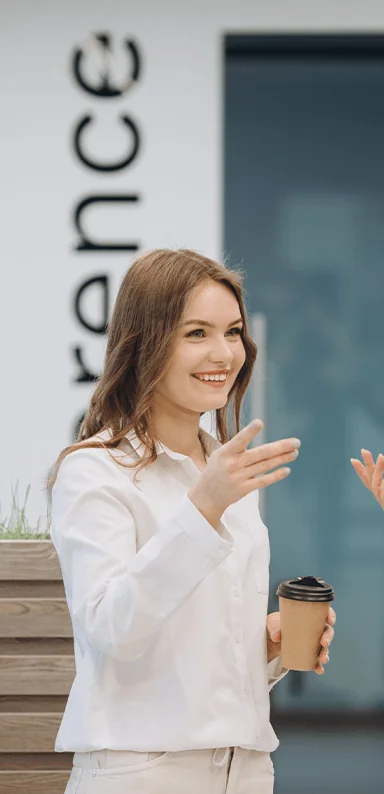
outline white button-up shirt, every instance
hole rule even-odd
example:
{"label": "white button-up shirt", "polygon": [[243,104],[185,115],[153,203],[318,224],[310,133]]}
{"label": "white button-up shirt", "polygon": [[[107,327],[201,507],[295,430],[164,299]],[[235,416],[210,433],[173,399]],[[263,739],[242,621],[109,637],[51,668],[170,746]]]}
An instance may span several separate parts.
{"label": "white button-up shirt", "polygon": [[[62,463],[52,492],[52,538],[61,565],[68,606],[73,625],[76,673],[55,745],[56,751],[85,752],[102,749],[148,751],[166,751],[237,746],[272,752],[279,744],[269,721],[269,688],[282,676],[280,661],[267,665],[266,628],[269,575],[269,536],[259,514],[257,490],[226,510],[216,531],[186,496],[201,474],[192,459],[158,444],[158,459],[140,472],[138,486],[132,481],[136,470],[118,465],[110,454],[124,460],[140,459],[144,452],[136,436],[130,432],[121,449],[108,452],[104,449],[84,448],[69,454]],[[204,445],[210,454],[220,443],[202,430]]]}

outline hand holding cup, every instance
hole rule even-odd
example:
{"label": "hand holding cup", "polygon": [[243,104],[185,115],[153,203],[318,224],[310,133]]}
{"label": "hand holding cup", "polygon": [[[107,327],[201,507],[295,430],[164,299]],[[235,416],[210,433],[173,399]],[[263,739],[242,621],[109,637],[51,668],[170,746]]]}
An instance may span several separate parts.
{"label": "hand holding cup", "polygon": [[[280,612],[272,612],[267,617],[267,658],[269,663],[281,655],[281,619]],[[318,675],[324,674],[324,667],[329,661],[329,648],[334,637],[334,626],[336,622],[336,614],[334,608],[330,607],[324,631],[320,639],[320,650],[316,666],[314,670]]]}
{"label": "hand holding cup", "polygon": [[334,591],[332,587],[321,579],[311,576],[304,576],[297,579],[281,582],[277,591],[279,598],[281,621],[281,654],[283,667],[298,671],[304,671],[315,670],[320,673],[324,671],[318,666],[327,661],[322,647],[328,646],[333,638],[333,630],[330,623],[335,622],[335,613],[330,611],[330,602],[334,600]]}

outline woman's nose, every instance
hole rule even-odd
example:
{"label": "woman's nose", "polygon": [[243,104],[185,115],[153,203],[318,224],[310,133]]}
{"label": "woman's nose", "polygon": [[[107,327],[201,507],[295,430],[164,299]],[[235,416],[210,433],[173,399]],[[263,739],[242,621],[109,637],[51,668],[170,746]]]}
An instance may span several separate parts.
{"label": "woman's nose", "polygon": [[230,344],[224,339],[222,340],[217,340],[212,346],[210,360],[218,364],[225,366],[229,366],[233,360],[233,351]]}

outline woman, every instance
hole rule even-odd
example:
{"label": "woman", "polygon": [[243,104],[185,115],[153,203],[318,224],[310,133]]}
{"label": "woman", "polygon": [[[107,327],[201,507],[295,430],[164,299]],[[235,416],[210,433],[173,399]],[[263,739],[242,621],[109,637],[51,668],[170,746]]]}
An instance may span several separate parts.
{"label": "woman", "polygon": [[[278,743],[269,721],[269,688],[281,677],[279,613],[267,617],[269,550],[268,533],[259,516],[258,490],[284,479],[291,471],[285,465],[297,457],[300,441],[291,438],[247,449],[263,424],[258,421],[239,431],[241,403],[256,359],[256,348],[250,336],[239,275],[194,252],[159,250],[142,257],[130,268],[121,285],[109,328],[105,366],[79,433],[79,442],[63,451],[58,460],[52,496],[52,537],[61,565],[75,641],[76,676],[56,742],[56,750],[76,753],[66,794],[209,794],[227,791],[266,794],[273,791],[273,766],[269,756]],[[201,414],[215,410],[218,441],[199,427]],[[334,628],[326,624],[317,673],[322,673]],[[228,442],[227,411],[232,402],[237,434]]]}
{"label": "woman", "polygon": [[366,488],[372,492],[381,508],[384,510],[384,455],[380,453],[375,463],[372,455],[369,450],[363,449],[361,451],[363,463],[357,459],[351,459],[352,465]]}

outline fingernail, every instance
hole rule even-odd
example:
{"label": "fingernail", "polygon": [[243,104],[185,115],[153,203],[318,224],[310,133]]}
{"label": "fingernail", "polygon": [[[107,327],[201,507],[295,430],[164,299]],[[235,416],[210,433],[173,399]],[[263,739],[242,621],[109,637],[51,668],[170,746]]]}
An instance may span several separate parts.
{"label": "fingernail", "polygon": [[271,639],[276,642],[280,639],[279,633],[278,631],[271,635]]}
{"label": "fingernail", "polygon": [[293,439],[292,443],[292,447],[296,448],[300,448],[301,446],[301,441],[298,439]]}
{"label": "fingernail", "polygon": [[291,470],[289,467],[285,467],[281,470],[284,475],[287,474],[287,475],[290,474]]}
{"label": "fingernail", "polygon": [[290,458],[294,459],[298,457],[299,453],[298,449],[294,450],[290,455]]}

